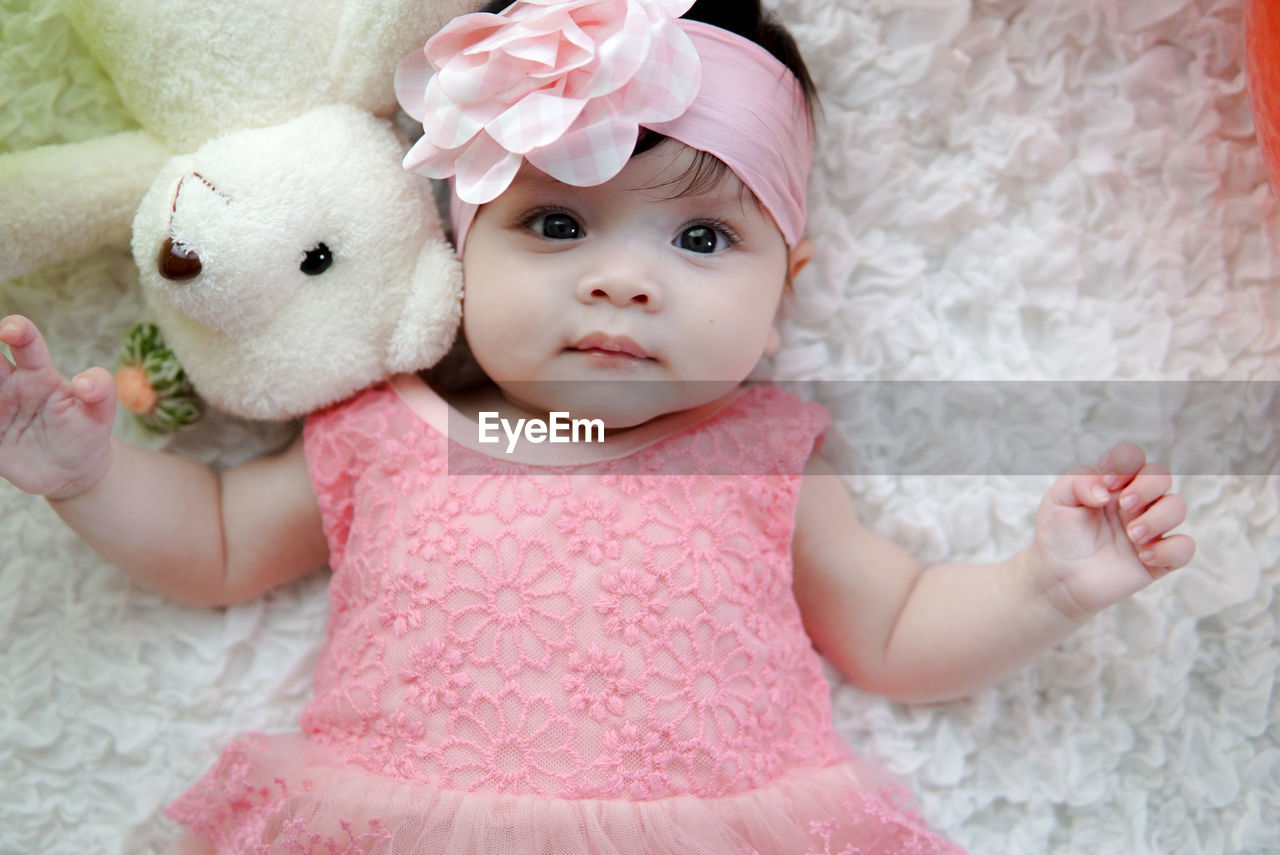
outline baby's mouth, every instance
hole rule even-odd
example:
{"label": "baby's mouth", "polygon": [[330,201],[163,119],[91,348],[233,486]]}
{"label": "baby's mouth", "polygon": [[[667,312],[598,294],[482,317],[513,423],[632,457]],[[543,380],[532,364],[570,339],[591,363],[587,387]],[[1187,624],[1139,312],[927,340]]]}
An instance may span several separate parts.
{"label": "baby's mouth", "polygon": [[639,360],[653,360],[653,356],[633,340],[625,336],[613,336],[597,332],[584,337],[570,345],[569,350],[598,356],[603,358]]}

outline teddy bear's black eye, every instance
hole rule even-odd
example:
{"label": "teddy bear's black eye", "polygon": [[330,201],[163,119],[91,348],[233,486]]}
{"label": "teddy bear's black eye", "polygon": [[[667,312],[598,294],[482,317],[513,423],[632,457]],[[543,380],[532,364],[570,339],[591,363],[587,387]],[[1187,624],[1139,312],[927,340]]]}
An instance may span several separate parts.
{"label": "teddy bear's black eye", "polygon": [[307,275],[314,276],[324,273],[332,264],[334,260],[333,253],[326,244],[320,243],[306,253],[300,265],[300,271]]}

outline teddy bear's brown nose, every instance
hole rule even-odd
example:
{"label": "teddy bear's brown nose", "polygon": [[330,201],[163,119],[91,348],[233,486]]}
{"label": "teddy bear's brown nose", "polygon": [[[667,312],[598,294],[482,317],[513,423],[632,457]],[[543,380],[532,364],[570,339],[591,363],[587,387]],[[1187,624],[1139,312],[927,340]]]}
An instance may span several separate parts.
{"label": "teddy bear's brown nose", "polygon": [[158,271],[163,278],[173,281],[180,282],[190,280],[198,276],[202,270],[202,265],[198,256],[195,252],[173,242],[172,238],[166,238],[159,251],[156,262]]}

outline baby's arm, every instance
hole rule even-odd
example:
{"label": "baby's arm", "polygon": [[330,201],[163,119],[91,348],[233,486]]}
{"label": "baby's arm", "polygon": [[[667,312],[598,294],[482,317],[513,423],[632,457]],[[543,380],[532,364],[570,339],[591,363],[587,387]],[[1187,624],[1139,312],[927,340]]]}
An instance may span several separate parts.
{"label": "baby's arm", "polygon": [[800,501],[794,546],[796,594],[806,627],[818,647],[852,682],[901,700],[928,701],[957,697],[1007,676],[1037,653],[1073,632],[1092,614],[1136,592],[1161,575],[1189,562],[1195,545],[1187,535],[1167,535],[1186,516],[1181,498],[1167,493],[1171,482],[1166,470],[1146,463],[1140,449],[1128,444],[1108,451],[1097,469],[1078,469],[1059,477],[1040,506],[1032,545],[997,564],[947,563],[925,568],[905,551],[860,524],[844,484],[817,458],[808,467]]}
{"label": "baby's arm", "polygon": [[29,320],[15,316],[0,320],[0,341],[10,346],[14,362],[0,356],[0,474],[24,491],[45,496],[60,516],[99,554],[143,584],[175,599],[197,604],[225,604],[245,600],[324,564],[328,553],[300,442],[279,456],[253,461],[220,474],[195,461],[129,446],[110,437],[115,401],[114,380],[104,368],[92,368],[69,381],[60,375],[38,330]]}

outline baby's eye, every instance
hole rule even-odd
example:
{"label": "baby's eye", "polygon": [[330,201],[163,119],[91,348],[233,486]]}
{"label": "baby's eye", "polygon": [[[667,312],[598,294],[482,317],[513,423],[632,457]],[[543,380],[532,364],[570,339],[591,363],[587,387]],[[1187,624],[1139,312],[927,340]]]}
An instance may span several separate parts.
{"label": "baby's eye", "polygon": [[561,212],[541,212],[527,221],[526,226],[537,235],[554,240],[570,240],[579,238],[583,236],[583,229],[576,219],[572,215]]}
{"label": "baby's eye", "polygon": [[736,242],[734,233],[726,226],[720,226],[707,223],[699,223],[685,228],[672,243],[680,249],[703,254],[711,254],[722,251]]}

